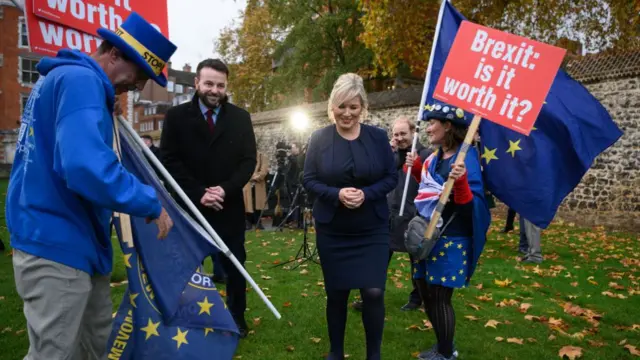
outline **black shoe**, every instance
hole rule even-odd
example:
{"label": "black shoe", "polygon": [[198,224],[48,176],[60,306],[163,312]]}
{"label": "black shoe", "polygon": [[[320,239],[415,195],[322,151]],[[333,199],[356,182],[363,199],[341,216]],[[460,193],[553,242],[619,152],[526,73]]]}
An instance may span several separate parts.
{"label": "black shoe", "polygon": [[248,336],[249,330],[247,323],[243,320],[239,320],[241,321],[235,321],[239,331],[239,337],[242,339],[246,338]]}
{"label": "black shoe", "polygon": [[512,227],[505,227],[501,232],[506,234],[507,233],[508,233],[514,230],[514,228]]}
{"label": "black shoe", "polygon": [[405,311],[411,311],[416,310],[420,308],[421,304],[419,303],[408,302],[400,308],[400,310]]}
{"label": "black shoe", "polygon": [[363,304],[362,300],[357,300],[352,303],[352,308],[357,311],[362,311],[363,305]]}

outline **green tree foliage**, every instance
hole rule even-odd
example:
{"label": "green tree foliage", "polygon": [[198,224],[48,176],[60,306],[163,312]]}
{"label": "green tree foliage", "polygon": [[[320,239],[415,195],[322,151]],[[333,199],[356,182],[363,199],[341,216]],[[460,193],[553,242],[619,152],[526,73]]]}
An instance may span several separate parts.
{"label": "green tree foliage", "polygon": [[275,53],[274,58],[278,65],[274,75],[274,84],[281,89],[288,89],[288,95],[284,103],[296,103],[301,101],[307,88],[311,92],[307,94],[307,99],[314,101],[322,100],[327,98],[337,77],[345,72],[356,72],[366,76],[372,62],[372,53],[357,39],[364,29],[358,20],[362,15],[355,0],[265,0],[274,16],[278,27],[285,30]]}
{"label": "green tree foliage", "polygon": [[216,44],[216,50],[230,67],[229,91],[233,94],[233,101],[251,112],[257,112],[267,109],[273,101],[274,92],[278,90],[271,86],[272,62],[272,57],[276,47],[278,32],[270,12],[263,2],[255,0],[249,0],[246,9],[244,10],[241,24],[225,28],[221,33]]}
{"label": "green tree foliage", "polygon": [[[640,1],[621,0],[452,0],[453,5],[473,22],[544,42],[554,44],[563,38],[580,41],[584,49],[590,53],[610,49],[623,49],[636,46],[638,42],[640,21]],[[409,66],[412,71],[422,73],[426,70],[437,19],[440,0],[360,0],[360,8],[363,13],[361,20],[364,30],[360,38],[374,54],[374,65],[377,71],[392,75],[403,65]]]}

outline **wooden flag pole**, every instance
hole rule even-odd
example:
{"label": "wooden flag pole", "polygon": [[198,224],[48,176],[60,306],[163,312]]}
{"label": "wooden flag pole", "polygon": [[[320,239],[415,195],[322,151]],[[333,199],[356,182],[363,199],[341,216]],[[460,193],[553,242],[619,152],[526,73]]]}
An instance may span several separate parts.
{"label": "wooden flag pole", "polygon": [[[441,217],[444,208],[450,196],[454,183],[454,179],[449,178],[445,184],[443,191],[440,196],[440,198],[435,210],[432,215],[428,226],[424,234],[425,239],[431,239],[435,232],[436,226]],[[478,115],[474,115],[473,119],[469,127],[463,143],[456,159],[455,163],[456,165],[464,163],[468,150],[471,145],[482,118]]]}

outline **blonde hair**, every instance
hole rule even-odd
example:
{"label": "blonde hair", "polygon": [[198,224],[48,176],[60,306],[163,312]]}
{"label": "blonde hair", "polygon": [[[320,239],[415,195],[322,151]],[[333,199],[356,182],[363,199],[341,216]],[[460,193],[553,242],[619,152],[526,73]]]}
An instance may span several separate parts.
{"label": "blonde hair", "polygon": [[411,132],[415,131],[416,127],[415,123],[412,121],[406,116],[402,115],[395,119],[393,126],[400,123],[405,123],[408,125],[409,129]]}
{"label": "blonde hair", "polygon": [[366,118],[368,114],[368,103],[367,94],[363,83],[363,79],[358,75],[354,73],[346,73],[339,77],[334,84],[328,103],[328,113],[329,119],[333,122],[335,122],[332,109],[339,106],[345,102],[359,96],[361,101],[362,111],[360,115],[360,121]]}

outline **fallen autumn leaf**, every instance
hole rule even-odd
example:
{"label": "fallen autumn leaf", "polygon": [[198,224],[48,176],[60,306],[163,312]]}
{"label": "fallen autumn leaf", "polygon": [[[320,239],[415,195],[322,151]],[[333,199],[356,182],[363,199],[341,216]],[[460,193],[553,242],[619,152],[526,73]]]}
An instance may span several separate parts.
{"label": "fallen autumn leaf", "polygon": [[573,346],[563,346],[565,347],[561,348],[558,354],[561,358],[567,357],[571,360],[582,357],[582,348]]}

